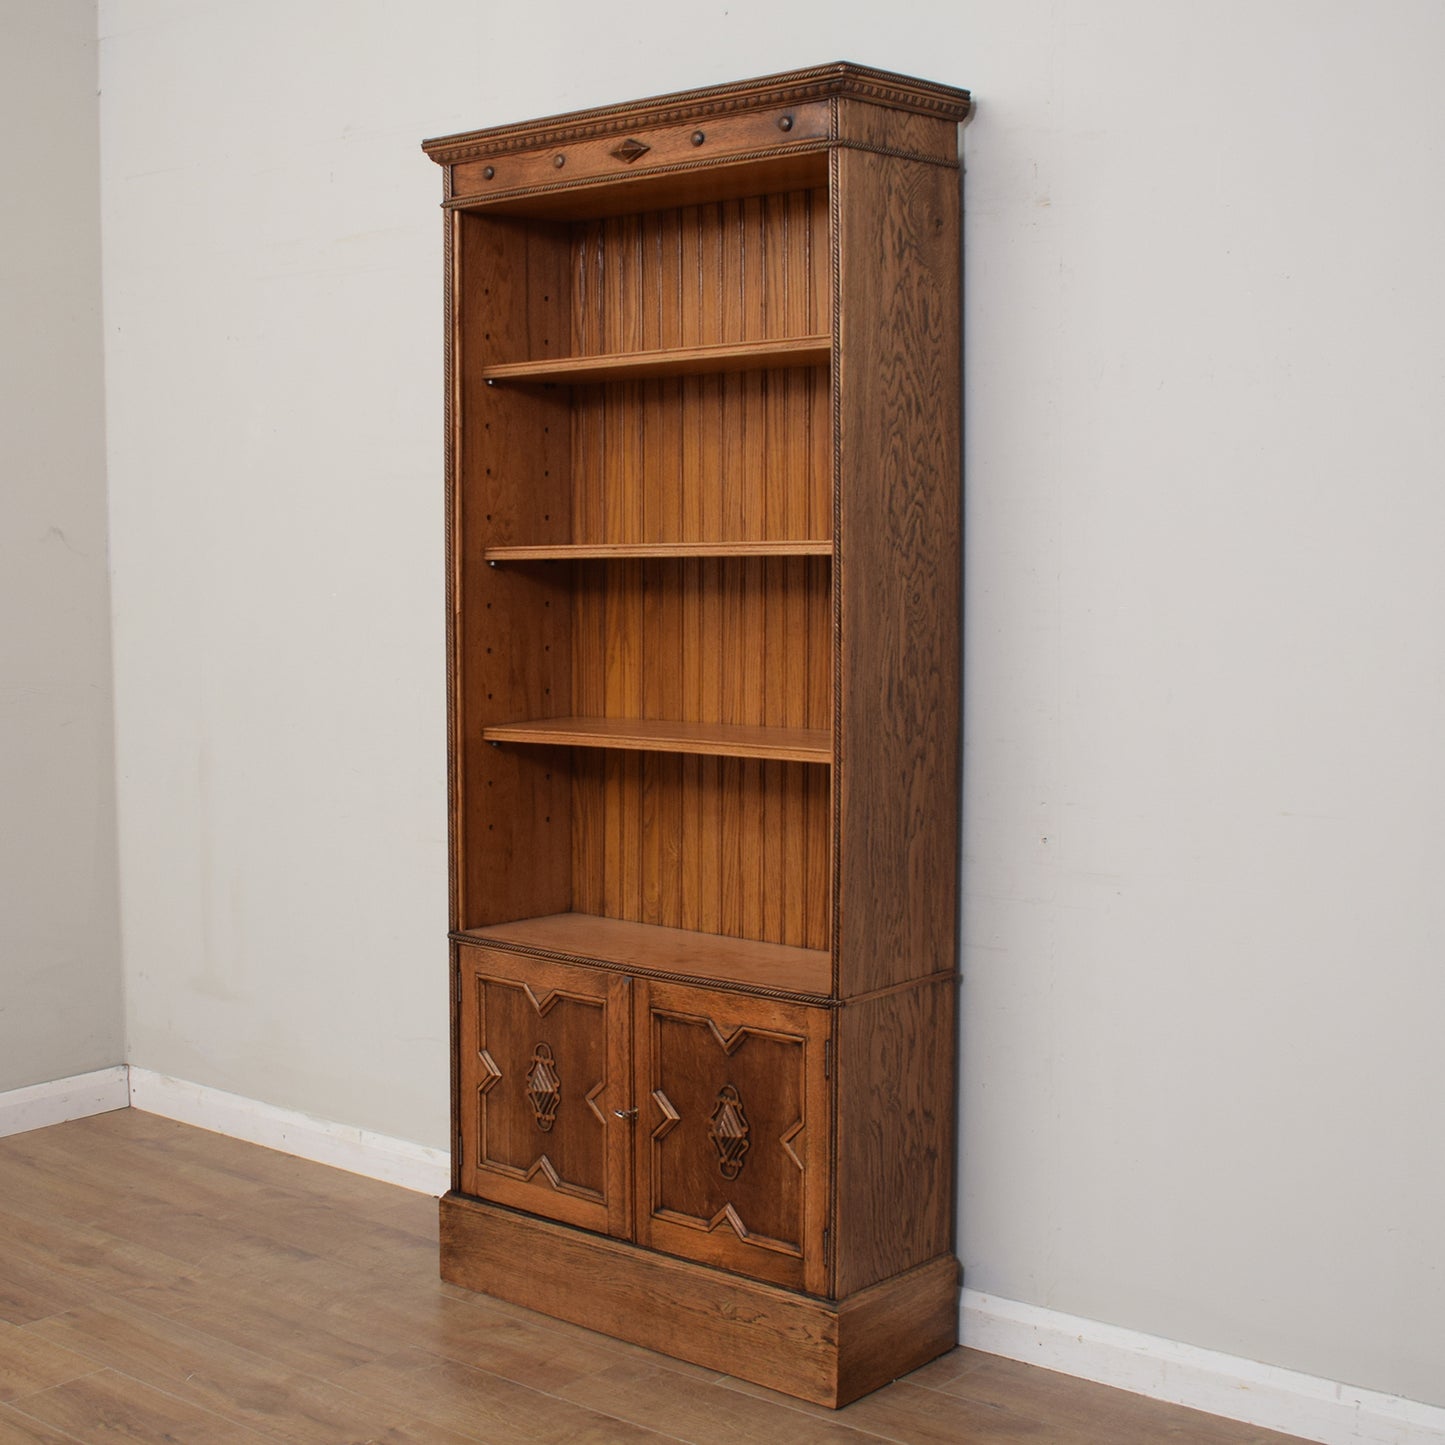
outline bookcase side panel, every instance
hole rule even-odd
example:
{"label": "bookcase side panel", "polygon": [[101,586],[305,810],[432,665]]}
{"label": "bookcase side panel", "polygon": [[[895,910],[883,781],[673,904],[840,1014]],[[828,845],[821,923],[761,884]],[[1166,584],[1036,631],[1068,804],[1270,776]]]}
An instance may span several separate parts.
{"label": "bookcase side panel", "polygon": [[835,372],[837,416],[839,695],[836,777],[836,920],[840,993],[853,995],[950,970],[955,964],[959,712],[960,462],[959,172],[949,166],[842,148],[834,157],[837,277],[840,304]]}
{"label": "bookcase side panel", "polygon": [[951,1252],[953,1245],[954,1197],[956,980],[951,977],[902,989],[841,1008],[837,1022],[838,1152],[837,1156],[836,1295],[842,1298]]}

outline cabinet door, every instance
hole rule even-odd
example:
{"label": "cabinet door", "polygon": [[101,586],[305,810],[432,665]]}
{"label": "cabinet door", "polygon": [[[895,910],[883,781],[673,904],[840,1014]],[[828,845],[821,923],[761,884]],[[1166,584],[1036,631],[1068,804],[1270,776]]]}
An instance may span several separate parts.
{"label": "cabinet door", "polygon": [[478,947],[461,945],[458,1077],[462,1192],[596,1231],[626,1236],[630,1222],[631,1119],[614,1114],[630,1104],[628,979],[610,972],[547,962]]}
{"label": "cabinet door", "polygon": [[768,1281],[821,1294],[828,1292],[824,1253],[830,1132],[824,1049],[831,1021],[828,1010],[640,979],[635,985],[637,1100],[639,1105],[636,1234],[640,1244]]}

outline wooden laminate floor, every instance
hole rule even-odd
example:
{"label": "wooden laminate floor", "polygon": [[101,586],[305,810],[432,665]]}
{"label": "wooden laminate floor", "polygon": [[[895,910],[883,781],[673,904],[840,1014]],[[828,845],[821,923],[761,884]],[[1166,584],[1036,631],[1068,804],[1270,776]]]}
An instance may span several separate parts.
{"label": "wooden laminate floor", "polygon": [[860,1445],[875,1442],[1046,1441],[1066,1445],[1185,1441],[1210,1445],[1285,1442],[1288,1438],[962,1348],[841,1412],[829,1412],[441,1283],[437,1277],[436,1207],[433,1199],[128,1109],[0,1140],[0,1445],[22,1442],[345,1442],[600,1445],[669,1441]]}

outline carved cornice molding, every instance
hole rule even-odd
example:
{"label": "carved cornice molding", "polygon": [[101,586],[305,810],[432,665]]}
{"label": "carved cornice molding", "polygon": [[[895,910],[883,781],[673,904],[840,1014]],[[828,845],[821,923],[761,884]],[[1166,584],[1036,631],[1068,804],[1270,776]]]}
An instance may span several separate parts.
{"label": "carved cornice molding", "polygon": [[534,121],[479,130],[425,141],[422,149],[442,166],[527,149],[604,138],[637,129],[676,124],[748,110],[791,105],[833,97],[857,98],[897,109],[958,121],[966,119],[972,109],[969,91],[844,62],[840,62],[741,82],[669,94],[637,102],[576,111]]}

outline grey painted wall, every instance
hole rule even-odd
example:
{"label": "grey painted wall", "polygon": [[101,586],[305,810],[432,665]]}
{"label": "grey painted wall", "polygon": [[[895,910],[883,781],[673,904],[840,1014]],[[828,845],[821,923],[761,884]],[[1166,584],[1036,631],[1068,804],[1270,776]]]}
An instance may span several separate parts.
{"label": "grey painted wall", "polygon": [[121,1063],[124,1051],[117,893],[101,312],[96,14],[93,0],[0,5],[0,522],[0,1091]]}

